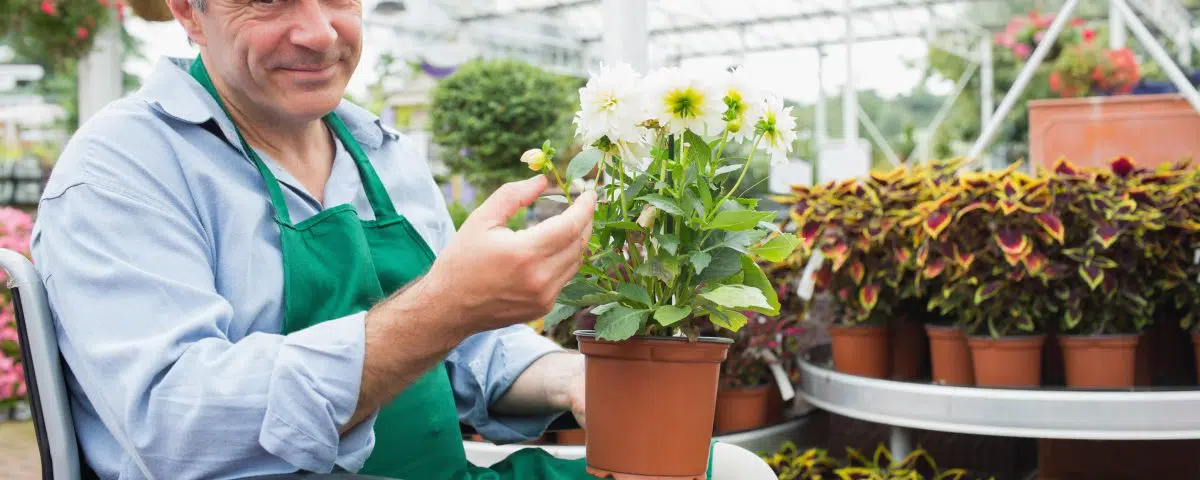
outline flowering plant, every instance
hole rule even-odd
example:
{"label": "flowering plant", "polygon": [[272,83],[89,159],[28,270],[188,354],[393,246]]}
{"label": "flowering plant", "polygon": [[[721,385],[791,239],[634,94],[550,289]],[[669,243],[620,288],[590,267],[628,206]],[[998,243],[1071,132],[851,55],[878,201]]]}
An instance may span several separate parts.
{"label": "flowering plant", "polygon": [[6,34],[10,45],[17,54],[52,67],[59,64],[61,60],[78,58],[90,50],[96,33],[112,21],[112,10],[116,11],[116,17],[121,18],[124,6],[121,0],[0,0],[0,17],[3,24],[0,28],[0,34]]}
{"label": "flowering plant", "polygon": [[[1027,14],[1013,17],[1008,24],[1005,31],[996,35],[995,42],[1009,50],[1013,56],[1021,60],[1025,60],[1029,58],[1033,51],[1042,41],[1049,27],[1054,20],[1055,14],[1042,14],[1036,11],[1032,11]],[[1081,42],[1091,42],[1095,36],[1094,30],[1086,28],[1083,19],[1073,19],[1057,38],[1054,47],[1047,57],[1048,61],[1056,58],[1063,46],[1075,44]]]}
{"label": "flowering plant", "polygon": [[[8,406],[24,397],[26,392],[15,321],[15,316],[11,293],[6,288],[0,295],[0,408]],[[29,256],[30,238],[32,227],[32,218],[24,212],[13,208],[5,207],[0,209],[0,248],[12,250]],[[0,279],[4,279],[4,274],[0,270]]]}
{"label": "flowering plant", "polygon": [[1065,98],[1072,97],[1105,94],[1129,94],[1140,78],[1139,67],[1132,51],[1127,48],[1112,50],[1103,47],[1094,42],[1084,42],[1069,46],[1054,63],[1049,79],[1051,91]]}
{"label": "flowering plant", "polygon": [[[782,261],[796,248],[796,236],[780,232],[774,222],[775,212],[757,210],[757,199],[738,196],[738,189],[757,153],[763,149],[776,161],[785,161],[795,139],[795,118],[780,98],[759,93],[745,71],[698,71],[666,67],[642,77],[626,64],[601,69],[580,89],[581,107],[574,119],[586,149],[573,158],[561,176],[546,159],[554,154],[546,148],[527,153],[522,159],[534,170],[549,174],[561,187],[598,167],[604,180],[597,188],[599,199],[585,264],[559,295],[554,309],[544,319],[547,329],[584,308],[597,316],[595,328],[598,339],[616,341],[639,335],[672,335],[679,331],[695,342],[703,328],[714,327],[735,332],[747,323],[746,310],[776,316],[780,308],[775,290],[755,260]],[[728,158],[723,154],[729,141],[753,145],[746,158]],[[737,175],[732,188],[724,188],[724,178]],[[554,199],[570,202],[569,196]]]}

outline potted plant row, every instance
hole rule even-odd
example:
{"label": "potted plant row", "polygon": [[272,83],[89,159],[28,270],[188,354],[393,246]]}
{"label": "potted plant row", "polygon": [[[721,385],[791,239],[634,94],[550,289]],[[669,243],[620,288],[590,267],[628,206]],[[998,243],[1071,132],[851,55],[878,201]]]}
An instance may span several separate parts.
{"label": "potted plant row", "polygon": [[[765,315],[753,312],[746,312],[749,321],[743,329],[731,335],[734,341],[730,348],[727,360],[722,365],[716,405],[714,432],[720,434],[752,430],[782,421],[784,412],[779,379],[771,370],[771,362],[777,362],[779,370],[784,376],[783,380],[794,386],[800,380],[797,357],[801,352],[802,332],[801,319],[799,314]],[[786,288],[777,288],[777,295],[784,299],[789,293]]]}
{"label": "potted plant row", "polygon": [[972,475],[962,468],[944,469],[939,467],[931,455],[923,449],[917,449],[903,458],[895,459],[884,445],[877,446],[873,456],[869,458],[855,448],[847,447],[845,461],[830,456],[827,449],[813,447],[801,453],[794,443],[787,442],[776,452],[760,455],[775,472],[780,480],[814,480],[831,479],[886,480],[902,479],[909,480],[961,480],[967,478],[984,478]]}
{"label": "potted plant row", "polygon": [[[1018,171],[1016,164],[1002,171],[957,174],[959,161],[943,161],[811,188],[797,187],[791,199],[793,223],[803,239],[804,252],[825,256],[816,284],[834,291],[843,309],[858,312],[843,323],[885,323],[899,318],[894,306],[920,304],[915,313],[927,321],[934,382],[946,384],[1033,387],[1041,384],[1042,353],[1048,337],[1062,350],[1069,387],[1132,387],[1138,337],[1159,311],[1174,312],[1185,329],[1193,326],[1192,308],[1197,301],[1197,267],[1193,257],[1200,231],[1198,174],[1185,162],[1169,163],[1155,169],[1138,168],[1130,158],[1120,157],[1103,169],[1079,168],[1063,158],[1050,170],[1031,176]],[[855,368],[844,359],[885,358],[886,341],[849,345],[838,340],[841,330],[832,330],[835,368],[850,373],[882,376],[882,361],[869,373]],[[890,209],[894,186],[921,185],[918,201]],[[887,233],[872,233],[881,225]]]}
{"label": "potted plant row", "polygon": [[[775,211],[759,210],[756,199],[736,194],[753,158],[764,153],[784,160],[795,138],[795,118],[779,98],[762,94],[744,71],[661,69],[643,77],[624,64],[601,69],[580,91],[581,107],[576,115],[577,133],[586,148],[572,159],[562,174],[552,166],[553,149],[531,150],[522,158],[530,167],[551,177],[561,187],[597,168],[603,179],[596,188],[599,200],[583,267],[561,292],[554,308],[544,319],[547,329],[583,310],[596,315],[594,328],[574,332],[586,361],[587,471],[601,477],[703,479],[707,470],[720,368],[732,341],[724,337],[701,335],[710,328],[738,332],[747,322],[746,310],[773,316],[779,314],[778,296],[756,260],[779,261],[791,253],[799,241],[775,226]],[[752,145],[748,158],[728,158],[723,152],[730,141]],[[725,188],[725,178],[734,178],[732,188]],[[547,198],[570,203],[571,197]]]}

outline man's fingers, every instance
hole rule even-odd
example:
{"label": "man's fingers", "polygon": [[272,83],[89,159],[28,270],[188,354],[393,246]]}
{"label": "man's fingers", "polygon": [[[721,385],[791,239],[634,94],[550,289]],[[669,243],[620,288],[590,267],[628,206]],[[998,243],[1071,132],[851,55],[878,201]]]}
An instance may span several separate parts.
{"label": "man's fingers", "polygon": [[596,194],[592,191],[587,191],[580,195],[566,211],[556,216],[550,218],[526,230],[521,233],[540,247],[547,250],[556,251],[563,249],[572,242],[578,242],[581,234],[591,228],[596,202]]}
{"label": "man's fingers", "polygon": [[504,184],[485,200],[465,221],[474,227],[491,228],[506,224],[508,220],[521,208],[532,204],[545,189],[547,185],[547,181],[544,175],[538,175],[529,179]]}

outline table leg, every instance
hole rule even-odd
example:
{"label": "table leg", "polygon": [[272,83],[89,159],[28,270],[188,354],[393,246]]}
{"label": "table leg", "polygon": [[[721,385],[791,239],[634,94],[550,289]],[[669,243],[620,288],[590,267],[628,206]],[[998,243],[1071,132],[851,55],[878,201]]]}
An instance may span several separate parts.
{"label": "table leg", "polygon": [[912,450],[912,431],[908,428],[897,426],[890,426],[890,436],[889,449],[894,462],[898,462],[908,456]]}

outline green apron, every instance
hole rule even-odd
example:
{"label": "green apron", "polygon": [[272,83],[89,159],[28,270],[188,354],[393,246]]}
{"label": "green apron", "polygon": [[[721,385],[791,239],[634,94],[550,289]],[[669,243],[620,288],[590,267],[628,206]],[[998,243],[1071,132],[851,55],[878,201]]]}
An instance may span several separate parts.
{"label": "green apron", "polygon": [[[343,204],[323,211],[298,224],[293,224],[277,179],[238,131],[241,146],[265,181],[280,232],[284,280],[284,310],[283,333],[290,333],[328,320],[367,310],[390,294],[426,272],[434,260],[434,254],[405,217],[399,214],[360,146],[337,115],[331,113],[323,119],[352,156],[376,220],[362,221],[351,204]],[[570,479],[590,479],[583,460],[559,460],[540,449],[523,449],[490,468],[473,467],[466,459],[453,393],[445,365],[440,363],[380,409],[374,425],[375,447],[359,473],[412,480]],[[189,72],[225,108],[198,56]]]}

